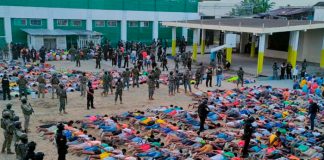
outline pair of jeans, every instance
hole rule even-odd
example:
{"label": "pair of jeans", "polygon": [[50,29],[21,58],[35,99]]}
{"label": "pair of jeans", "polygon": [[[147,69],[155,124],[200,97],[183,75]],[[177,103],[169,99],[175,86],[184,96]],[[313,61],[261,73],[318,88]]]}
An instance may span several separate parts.
{"label": "pair of jeans", "polygon": [[220,87],[221,85],[222,79],[222,75],[217,75],[216,78],[216,85]]}

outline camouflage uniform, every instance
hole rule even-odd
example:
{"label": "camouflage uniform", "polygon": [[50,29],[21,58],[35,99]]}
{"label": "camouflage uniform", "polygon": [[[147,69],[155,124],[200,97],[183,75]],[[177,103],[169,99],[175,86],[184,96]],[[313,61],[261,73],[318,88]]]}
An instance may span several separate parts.
{"label": "camouflage uniform", "polygon": [[185,93],[187,93],[187,86],[189,90],[190,93],[191,91],[191,83],[190,83],[192,76],[191,77],[191,72],[188,70],[187,70],[183,77],[183,82],[185,90]]}
{"label": "camouflage uniform", "polygon": [[149,99],[152,100],[153,98],[155,87],[155,80],[153,75],[149,75],[148,84]]}
{"label": "camouflage uniform", "polygon": [[4,130],[4,144],[3,142],[1,153],[4,153],[7,148],[7,154],[14,154],[11,151],[11,145],[13,137],[14,127],[13,122],[10,118],[10,112],[4,112],[3,114],[3,118],[1,120],[1,128],[5,129]]}
{"label": "camouflage uniform", "polygon": [[241,82],[241,84],[243,88],[244,78],[243,80],[244,72],[244,71],[240,69],[241,70],[238,70],[237,74],[238,78],[237,83],[237,87]]}
{"label": "camouflage uniform", "polygon": [[50,81],[51,81],[52,89],[52,99],[54,99],[54,93],[56,93],[58,99],[58,94],[59,86],[58,86],[60,82],[57,76],[55,75],[53,75],[53,76]]}
{"label": "camouflage uniform", "polygon": [[135,85],[136,84],[139,89],[139,75],[140,75],[139,71],[137,67],[134,67],[133,71],[132,69],[133,79],[133,89]]}
{"label": "camouflage uniform", "polygon": [[[28,102],[26,100],[21,106],[22,111],[25,119],[24,126],[25,131],[27,132],[28,130],[30,118],[30,116],[34,111],[31,105],[26,103]],[[21,100],[24,101],[24,100],[25,99]]]}
{"label": "camouflage uniform", "polygon": [[12,121],[15,116],[15,114],[14,110],[11,110],[11,108],[12,104],[8,103],[10,104],[7,104],[7,108],[5,108],[2,112],[2,117],[3,117],[5,112],[9,112],[9,117]]}
{"label": "camouflage uniform", "polygon": [[170,73],[168,77],[169,85],[168,83],[169,90],[169,94],[172,94],[173,96],[174,92],[175,78],[173,74],[171,75]]}
{"label": "camouflage uniform", "polygon": [[81,77],[80,75],[80,88],[81,96],[86,96],[86,91],[87,89],[86,88],[88,80],[87,77],[82,75]]}
{"label": "camouflage uniform", "polygon": [[37,79],[38,84],[39,82],[38,87],[38,98],[40,98],[40,94],[42,94],[42,98],[46,97],[45,96],[45,92],[46,80],[45,79],[41,74]]}
{"label": "camouflage uniform", "polygon": [[174,91],[173,90],[174,93],[177,92],[179,93],[180,81],[181,76],[179,72],[176,72],[175,76],[175,80]]}
{"label": "camouflage uniform", "polygon": [[19,137],[20,141],[21,140],[20,142],[15,144],[16,159],[19,160],[24,160],[27,154],[28,146],[28,138],[26,134],[24,133],[22,133]]}
{"label": "camouflage uniform", "polygon": [[59,110],[60,114],[62,111],[65,112],[65,107],[67,100],[67,96],[66,89],[62,88],[64,89],[61,88],[59,91],[59,98],[60,106]]}
{"label": "camouflage uniform", "polygon": [[122,94],[124,86],[122,81],[120,80],[118,80],[116,84],[115,99],[115,105],[116,103],[119,95],[120,102],[122,105]]}
{"label": "camouflage uniform", "polygon": [[105,73],[102,78],[103,84],[103,91],[104,89],[103,94],[108,94],[109,90],[109,75],[108,74],[110,73]]}
{"label": "camouflage uniform", "polygon": [[17,83],[19,87],[19,96],[21,100],[22,95],[24,94],[24,95],[27,99],[27,86],[25,86],[29,83],[28,82],[22,75],[22,77],[18,79]]}
{"label": "camouflage uniform", "polygon": [[14,124],[15,128],[14,129],[14,144],[17,144],[20,140],[20,138],[21,134],[25,133],[22,131],[21,122],[17,121],[15,121]]}
{"label": "camouflage uniform", "polygon": [[159,88],[159,80],[161,73],[161,71],[157,66],[154,71],[154,79],[155,77],[156,88]]}
{"label": "camouflage uniform", "polygon": [[131,74],[129,70],[127,70],[123,72],[122,75],[124,84],[127,88],[129,91],[129,87],[130,75]]}
{"label": "camouflage uniform", "polygon": [[195,74],[195,78],[196,84],[195,82],[195,87],[198,88],[202,75],[201,76],[201,71],[198,69],[197,69]]}

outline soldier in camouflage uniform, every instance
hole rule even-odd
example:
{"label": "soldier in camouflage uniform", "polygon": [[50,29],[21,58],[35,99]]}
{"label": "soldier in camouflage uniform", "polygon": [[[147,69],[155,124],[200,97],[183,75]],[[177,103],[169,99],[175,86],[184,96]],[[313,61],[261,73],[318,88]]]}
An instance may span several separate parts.
{"label": "soldier in camouflage uniform", "polygon": [[109,91],[109,76],[107,71],[106,70],[102,78],[103,84],[103,91],[102,95],[107,96]]}
{"label": "soldier in camouflage uniform", "polygon": [[117,101],[119,95],[120,103],[121,105],[122,103],[122,94],[124,86],[124,85],[121,79],[119,78],[117,82],[116,83],[115,99],[115,104],[117,104]]}
{"label": "soldier in camouflage uniform", "polygon": [[198,85],[199,86],[202,75],[200,69],[197,69],[195,75],[195,81],[196,81],[194,86],[197,90],[198,89]]}
{"label": "soldier in camouflage uniform", "polygon": [[14,128],[15,126],[14,131],[14,144],[16,144],[20,141],[20,137],[22,133],[24,133],[22,129],[21,122],[19,121],[14,121]]}
{"label": "soldier in camouflage uniform", "polygon": [[25,120],[24,124],[24,128],[26,133],[28,132],[29,122],[30,120],[30,116],[34,111],[31,105],[29,104],[27,104],[27,100],[23,98],[23,99],[21,100],[22,104],[21,106],[22,112],[24,115]]}
{"label": "soldier in camouflage uniform", "polygon": [[149,96],[149,100],[155,100],[153,98],[155,87],[155,78],[153,74],[151,73],[148,77],[148,88]]}
{"label": "soldier in camouflage uniform", "polygon": [[45,93],[46,81],[43,75],[41,74],[40,74],[37,79],[38,85],[38,97],[39,99],[41,94],[42,94],[42,98],[46,97],[45,96]]}
{"label": "soldier in camouflage uniform", "polygon": [[11,145],[13,137],[14,127],[13,121],[10,119],[10,115],[11,113],[7,111],[5,111],[4,113],[3,111],[3,116],[1,120],[1,128],[3,128],[4,132],[4,144],[3,142],[1,153],[5,153],[6,149],[7,150],[7,154],[13,154],[15,153],[11,152]]}
{"label": "soldier in camouflage uniform", "polygon": [[126,68],[126,69],[122,74],[124,84],[127,88],[128,91],[129,89],[129,85],[130,77],[131,71],[130,73],[129,68]]}
{"label": "soldier in camouflage uniform", "polygon": [[174,59],[175,63],[175,69],[178,70],[179,68],[180,57],[179,56],[181,55],[177,55]]}
{"label": "soldier in camouflage uniform", "polygon": [[241,82],[241,84],[242,88],[243,87],[244,79],[243,80],[244,76],[244,72],[241,66],[240,68],[237,72],[238,79],[237,82],[237,88]]}
{"label": "soldier in camouflage uniform", "polygon": [[19,136],[20,142],[16,144],[15,145],[16,159],[19,160],[25,160],[26,154],[27,156],[28,144],[28,138],[27,134],[23,133]]}
{"label": "soldier in camouflage uniform", "polygon": [[169,74],[168,78],[169,84],[168,82],[169,92],[169,96],[173,96],[174,94],[174,88],[175,82],[175,78],[173,74],[173,72],[172,70]]}
{"label": "soldier in camouflage uniform", "polygon": [[189,69],[187,69],[186,72],[183,77],[183,82],[185,90],[185,93],[187,93],[187,87],[189,90],[189,92],[193,92],[191,90],[191,82],[190,84],[191,78],[192,78],[191,73]]}
{"label": "soldier in camouflage uniform", "polygon": [[62,110],[64,114],[68,114],[67,113],[65,110],[65,106],[67,102],[67,96],[66,89],[65,89],[63,84],[60,84],[59,97],[60,106],[59,111],[61,115]]}
{"label": "soldier in camouflage uniform", "polygon": [[138,89],[139,87],[139,78],[140,74],[139,70],[137,66],[134,66],[133,70],[132,68],[132,72],[133,78],[132,76],[133,82],[133,89],[136,83],[137,87]]}
{"label": "soldier in camouflage uniform", "polygon": [[[108,88],[110,89],[111,93],[112,95],[113,93],[113,77],[111,73],[109,71],[108,74]],[[108,89],[107,94],[109,91]]]}
{"label": "soldier in camouflage uniform", "polygon": [[159,67],[156,67],[154,71],[154,79],[155,77],[156,88],[159,88],[159,80],[161,73],[161,69],[160,71]]}
{"label": "soldier in camouflage uniform", "polygon": [[9,112],[11,114],[9,115],[11,120],[13,120],[14,116],[15,118],[15,114],[14,110],[10,109],[12,108],[12,104],[10,103],[9,102],[6,106],[6,110],[5,108],[2,112],[2,116],[3,116],[5,112]]}
{"label": "soldier in camouflage uniform", "polygon": [[181,78],[180,74],[178,70],[175,71],[175,77],[174,75],[175,79],[174,92],[175,94],[175,92],[180,93],[179,89],[180,85],[180,78]]}
{"label": "soldier in camouflage uniform", "polygon": [[82,74],[79,78],[80,80],[80,88],[81,96],[84,96],[85,98],[86,94],[86,90],[88,90],[86,88],[88,80],[86,76],[86,73],[85,72],[83,73]]}
{"label": "soldier in camouflage uniform", "polygon": [[24,75],[20,75],[22,76],[17,80],[17,83],[19,87],[19,98],[20,96],[19,101],[21,98],[23,94],[27,99],[27,86],[28,82],[24,77]]}
{"label": "soldier in camouflage uniform", "polygon": [[60,84],[60,82],[56,74],[53,74],[53,76],[50,81],[51,81],[52,89],[52,99],[54,99],[54,92],[57,96],[58,99],[59,82]]}

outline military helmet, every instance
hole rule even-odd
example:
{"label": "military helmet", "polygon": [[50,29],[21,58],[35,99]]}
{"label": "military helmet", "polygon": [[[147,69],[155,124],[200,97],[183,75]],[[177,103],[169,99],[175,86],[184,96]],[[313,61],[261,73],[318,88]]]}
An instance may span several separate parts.
{"label": "military helmet", "polygon": [[57,126],[58,130],[64,130],[64,125],[61,123],[60,122]]}
{"label": "military helmet", "polygon": [[22,141],[24,138],[24,140],[28,139],[28,137],[26,133],[22,133],[19,137]]}
{"label": "military helmet", "polygon": [[11,109],[12,105],[13,104],[9,103],[6,105],[7,109]]}
{"label": "military helmet", "polygon": [[15,129],[16,128],[21,128],[21,122],[19,121],[18,121],[14,122]]}
{"label": "military helmet", "polygon": [[13,121],[19,121],[19,116],[14,116],[13,119]]}
{"label": "military helmet", "polygon": [[9,111],[4,111],[2,115],[4,119],[5,118],[10,118],[11,114]]}
{"label": "military helmet", "polygon": [[26,98],[22,98],[21,101],[23,103],[27,103],[27,99]]}

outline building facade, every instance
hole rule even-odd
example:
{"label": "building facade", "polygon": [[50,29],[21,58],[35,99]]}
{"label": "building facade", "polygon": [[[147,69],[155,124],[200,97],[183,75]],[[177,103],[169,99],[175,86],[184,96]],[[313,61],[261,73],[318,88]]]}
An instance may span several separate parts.
{"label": "building facade", "polygon": [[[68,30],[81,30],[96,31],[102,33],[105,40],[110,40],[112,44],[116,44],[119,40],[128,41],[140,41],[148,44],[153,39],[163,38],[171,42],[172,29],[167,27],[162,26],[160,22],[165,21],[174,21],[198,19],[200,18],[197,12],[198,6],[198,0],[95,0],[75,0],[55,1],[33,0],[0,0],[0,43],[10,42],[27,44],[27,34],[21,29],[44,29],[53,30],[57,29]],[[185,29],[180,28],[177,36],[192,36],[192,32]]]}

